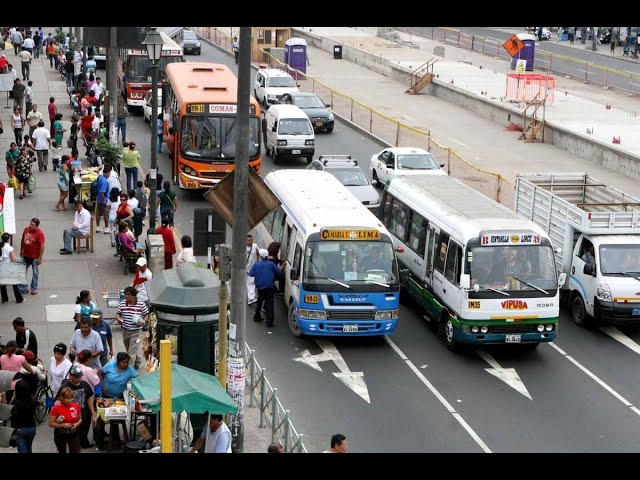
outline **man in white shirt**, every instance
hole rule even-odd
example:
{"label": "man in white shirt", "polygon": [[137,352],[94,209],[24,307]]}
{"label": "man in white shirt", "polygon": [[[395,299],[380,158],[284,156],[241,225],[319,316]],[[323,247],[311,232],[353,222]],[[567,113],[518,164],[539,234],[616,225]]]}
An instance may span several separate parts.
{"label": "man in white shirt", "polygon": [[96,77],[96,82],[92,85],[91,90],[93,90],[95,94],[95,96],[100,102],[103,89],[104,85],[101,81],[101,77]]}
{"label": "man in white shirt", "polygon": [[35,44],[33,39],[29,36],[25,38],[23,44],[23,48],[25,48],[27,50],[33,55],[33,51]]}
{"label": "man in white shirt", "polygon": [[154,277],[151,271],[147,266],[147,260],[143,257],[139,257],[136,263],[137,267],[137,271],[133,281],[133,287],[137,289],[137,299],[149,305],[149,300],[146,283]]}
{"label": "man in white shirt", "polygon": [[48,158],[48,153],[51,142],[51,137],[49,129],[45,128],[43,119],[38,122],[38,128],[35,129],[32,135],[35,150],[37,155],[39,171],[47,170]]}
{"label": "man in white shirt", "polygon": [[25,81],[29,80],[30,70],[30,64],[32,59],[32,55],[27,49],[23,47],[20,52],[19,55],[21,62],[22,79]]}
{"label": "man in white shirt", "polygon": [[33,104],[31,109],[27,115],[27,120],[29,127],[29,136],[33,139],[33,134],[37,127],[40,121],[43,121],[42,113],[37,110],[37,105]]}
{"label": "man in white shirt", "polygon": [[75,205],[76,209],[73,227],[64,229],[63,236],[64,248],[60,249],[60,254],[66,255],[68,254],[72,254],[72,247],[71,245],[72,237],[81,237],[89,234],[90,230],[90,224],[91,216],[88,210],[84,208],[81,202],[76,201]]}

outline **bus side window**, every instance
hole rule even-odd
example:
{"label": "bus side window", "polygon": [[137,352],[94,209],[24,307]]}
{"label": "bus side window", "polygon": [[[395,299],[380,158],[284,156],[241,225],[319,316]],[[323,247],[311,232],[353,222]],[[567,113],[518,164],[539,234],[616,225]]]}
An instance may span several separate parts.
{"label": "bus side window", "polygon": [[280,253],[284,256],[285,254],[290,264],[293,264],[292,259],[294,250],[294,246],[296,245],[295,241],[297,233],[297,228],[296,230],[295,225],[291,230],[289,237],[287,252],[282,251],[284,252]]}
{"label": "bus side window", "polygon": [[300,245],[296,243],[295,246],[295,251],[293,259],[292,268],[295,268],[298,272],[299,278],[302,278],[302,273],[300,269],[301,268],[302,250],[301,246]]}
{"label": "bus side window", "polygon": [[398,239],[404,243],[406,240],[407,224],[409,212],[409,208],[400,201],[398,199],[394,199],[393,202],[392,213],[392,217],[390,222],[392,231]]}
{"label": "bus side window", "polygon": [[449,239],[449,235],[443,232],[441,232],[437,240],[435,252],[434,267],[440,273],[444,274],[444,270],[445,262],[447,255]]}
{"label": "bus side window", "polygon": [[408,244],[410,248],[422,258],[424,258],[424,251],[426,239],[426,232],[427,222],[422,216],[413,211],[412,210],[409,226]]}
{"label": "bus side window", "polygon": [[383,195],[382,206],[381,219],[386,227],[390,230],[392,230],[390,225],[391,215],[392,208],[393,196],[387,192],[384,192]]}
{"label": "bus side window", "polygon": [[459,284],[459,280],[461,269],[462,254],[462,250],[460,246],[454,241],[450,241],[448,249],[448,253],[446,261],[445,276],[452,284],[457,285]]}
{"label": "bus side window", "polygon": [[271,211],[266,215],[262,221],[263,225],[268,232],[271,233],[271,230],[275,213],[275,211]]}
{"label": "bus side window", "polygon": [[271,234],[273,241],[282,243],[282,236],[284,228],[284,212],[281,206],[276,211],[272,228],[271,229]]}

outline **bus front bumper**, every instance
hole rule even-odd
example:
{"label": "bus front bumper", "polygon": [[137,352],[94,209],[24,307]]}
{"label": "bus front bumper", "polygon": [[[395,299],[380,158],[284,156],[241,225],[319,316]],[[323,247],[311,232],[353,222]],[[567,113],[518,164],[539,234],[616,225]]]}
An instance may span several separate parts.
{"label": "bus front bumper", "polygon": [[398,319],[354,322],[344,321],[310,320],[297,318],[298,325],[303,333],[310,336],[369,336],[384,335],[393,333],[397,326]]}

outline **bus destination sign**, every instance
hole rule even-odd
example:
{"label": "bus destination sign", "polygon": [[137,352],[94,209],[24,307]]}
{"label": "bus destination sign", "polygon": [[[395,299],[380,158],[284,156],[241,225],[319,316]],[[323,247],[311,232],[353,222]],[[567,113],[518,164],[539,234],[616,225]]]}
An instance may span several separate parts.
{"label": "bus destination sign", "polygon": [[324,240],[346,240],[375,241],[380,240],[380,231],[373,229],[360,230],[340,229],[327,229],[321,231],[321,238]]}
{"label": "bus destination sign", "polygon": [[499,233],[495,234],[486,234],[481,236],[481,246],[506,245],[537,245],[541,243],[541,239],[540,235],[531,233]]}
{"label": "bus destination sign", "polygon": [[[197,114],[237,114],[237,104],[209,104],[201,103],[199,104],[188,104],[188,113]],[[255,115],[255,108],[252,104],[251,109],[251,115]]]}

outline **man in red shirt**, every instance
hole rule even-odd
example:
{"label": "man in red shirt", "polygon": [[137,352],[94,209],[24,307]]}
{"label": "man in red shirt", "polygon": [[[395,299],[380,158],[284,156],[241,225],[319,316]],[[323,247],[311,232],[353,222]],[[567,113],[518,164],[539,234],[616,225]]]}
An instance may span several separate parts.
{"label": "man in red shirt", "polygon": [[173,160],[173,154],[175,146],[175,135],[173,127],[169,127],[168,130],[168,134],[166,140],[167,146],[169,153],[169,158]]}
{"label": "man in red shirt", "polygon": [[9,62],[4,54],[3,53],[0,57],[0,73],[5,73],[6,71],[7,66]]}
{"label": "man in red shirt", "polygon": [[27,267],[31,266],[33,270],[33,274],[31,284],[31,294],[36,295],[38,290],[39,270],[39,266],[42,262],[43,255],[45,250],[45,235],[39,227],[40,220],[36,217],[32,218],[29,226],[24,229],[21,242],[21,254]]}
{"label": "man in red shirt", "polygon": [[55,99],[54,97],[50,97],[48,107],[48,111],[50,122],[50,128],[51,138],[55,137],[55,132],[54,123],[56,119],[56,114],[58,113],[57,109],[57,105],[55,103]]}

